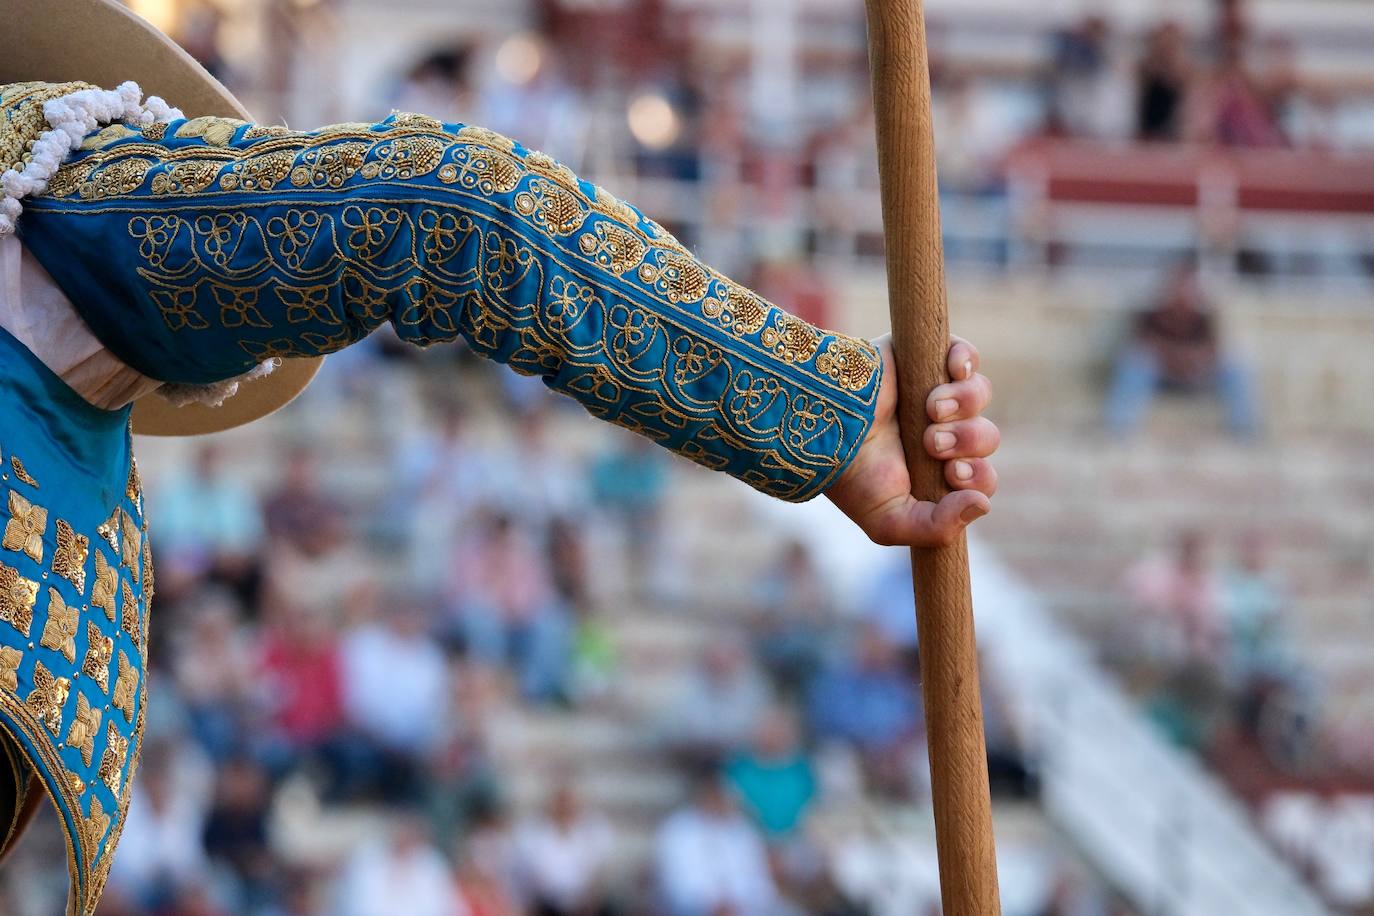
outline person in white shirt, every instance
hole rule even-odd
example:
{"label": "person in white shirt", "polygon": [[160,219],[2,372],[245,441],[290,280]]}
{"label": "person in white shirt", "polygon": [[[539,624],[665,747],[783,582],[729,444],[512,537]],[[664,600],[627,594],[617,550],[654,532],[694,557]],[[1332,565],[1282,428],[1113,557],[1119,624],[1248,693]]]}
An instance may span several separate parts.
{"label": "person in white shirt", "polygon": [[338,916],[468,916],[468,910],[457,892],[449,863],[429,841],[423,821],[416,815],[405,815],[393,828],[388,839],[368,843],[359,848],[345,866],[336,890],[337,898],[331,911]]}
{"label": "person in white shirt", "polygon": [[529,910],[537,916],[603,916],[611,912],[605,885],[615,846],[615,835],[609,822],[603,815],[586,810],[571,780],[564,778],[553,788],[544,814],[522,825],[516,835],[517,866]]}
{"label": "person in white shirt", "polygon": [[691,803],[670,815],[660,828],[656,840],[656,872],[665,912],[674,916],[774,916],[789,911],[777,890],[770,872],[766,849],[759,832],[740,811],[718,771],[699,778]]}

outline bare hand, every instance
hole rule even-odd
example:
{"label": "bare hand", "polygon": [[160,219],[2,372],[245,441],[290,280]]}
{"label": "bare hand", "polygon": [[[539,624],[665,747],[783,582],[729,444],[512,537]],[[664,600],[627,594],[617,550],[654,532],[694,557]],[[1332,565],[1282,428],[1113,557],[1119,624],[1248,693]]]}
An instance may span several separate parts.
{"label": "bare hand", "polygon": [[1001,442],[997,427],[981,415],[992,395],[989,381],[977,372],[980,357],[975,347],[960,338],[953,338],[948,355],[948,374],[953,381],[931,390],[926,405],[931,424],[925,431],[924,445],[930,455],[945,462],[945,478],[952,490],[937,503],[919,501],[910,495],[911,484],[898,429],[896,373],[889,336],[876,340],[884,361],[884,374],[879,391],[874,422],[856,458],[825,494],[876,543],[885,545],[940,546],[952,543],[969,524],[988,513],[998,478],[988,458]]}

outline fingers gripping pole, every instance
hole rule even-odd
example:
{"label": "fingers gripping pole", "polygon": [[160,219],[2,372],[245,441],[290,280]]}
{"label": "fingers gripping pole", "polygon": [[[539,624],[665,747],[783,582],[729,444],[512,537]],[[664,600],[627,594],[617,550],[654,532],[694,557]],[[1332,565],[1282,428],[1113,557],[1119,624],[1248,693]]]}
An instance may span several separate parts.
{"label": "fingers gripping pole", "polygon": [[[947,381],[946,363],[949,338],[923,8],[922,0],[866,0],[894,351],[899,372],[899,419],[915,496],[936,501],[947,491],[940,463],[927,455],[923,445],[926,392]],[[943,907],[946,916],[996,916],[1000,911],[966,544],[962,534],[952,547],[912,549],[922,674]]]}

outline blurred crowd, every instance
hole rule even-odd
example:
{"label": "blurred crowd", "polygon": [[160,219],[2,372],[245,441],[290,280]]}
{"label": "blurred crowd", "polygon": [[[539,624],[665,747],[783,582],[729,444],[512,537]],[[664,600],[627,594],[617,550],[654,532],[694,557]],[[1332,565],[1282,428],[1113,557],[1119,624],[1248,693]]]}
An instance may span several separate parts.
{"label": "blurred crowd", "polygon": [[[869,913],[868,902],[840,881],[833,863],[853,851],[822,828],[824,810],[928,805],[929,787],[909,579],[901,561],[848,614],[800,541],[783,544],[698,649],[662,662],[670,676],[660,688],[627,670],[613,624],[635,606],[645,614],[701,614],[699,586],[665,598],[653,572],[673,560],[666,494],[688,469],[634,436],[602,428],[504,371],[455,353],[405,366],[384,362],[393,377],[442,380],[487,401],[474,414],[447,402],[377,455],[339,449],[329,435],[306,448],[285,435],[255,438],[253,462],[212,442],[196,448],[177,474],[147,475],[159,580],[151,636],[151,709],[136,792],[101,914],[341,916],[656,913],[684,916]],[[650,848],[635,850],[635,818],[590,796],[598,774],[579,768],[575,745],[527,765],[546,776],[535,801],[517,791],[520,775],[491,746],[497,717],[541,713],[610,715],[644,736],[646,761],[678,787],[646,832]],[[987,685],[990,769],[997,798],[1031,799],[1036,792],[1034,765],[1001,705],[1001,688]],[[1108,912],[1099,884],[1050,871],[1036,916]],[[1,877],[31,891],[62,859],[25,871],[22,858]],[[338,483],[380,462],[367,500]],[[310,410],[348,379],[323,379]],[[365,424],[376,426],[381,404],[365,397]],[[270,475],[255,487],[252,467]]]}

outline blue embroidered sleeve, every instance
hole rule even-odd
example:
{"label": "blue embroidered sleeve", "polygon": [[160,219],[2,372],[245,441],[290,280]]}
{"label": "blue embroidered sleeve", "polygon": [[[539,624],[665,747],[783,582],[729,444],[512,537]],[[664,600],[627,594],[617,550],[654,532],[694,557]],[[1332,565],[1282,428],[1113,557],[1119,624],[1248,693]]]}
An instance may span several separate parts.
{"label": "blue embroidered sleeve", "polygon": [[882,365],[868,342],[816,329],[709,269],[652,220],[549,158],[488,130],[399,113],[378,124],[345,124],[306,134],[207,117],[139,130],[116,124],[94,137],[65,165],[19,223],[25,243],[46,264],[101,340],[130,365],[164,382],[207,383],[236,376],[266,358],[316,355],[341,349],[388,321],[403,339],[422,345],[464,337],[474,349],[573,397],[593,414],[651,437],[681,455],[783,499],[802,501],[826,489],[856,453],[871,423]]}

